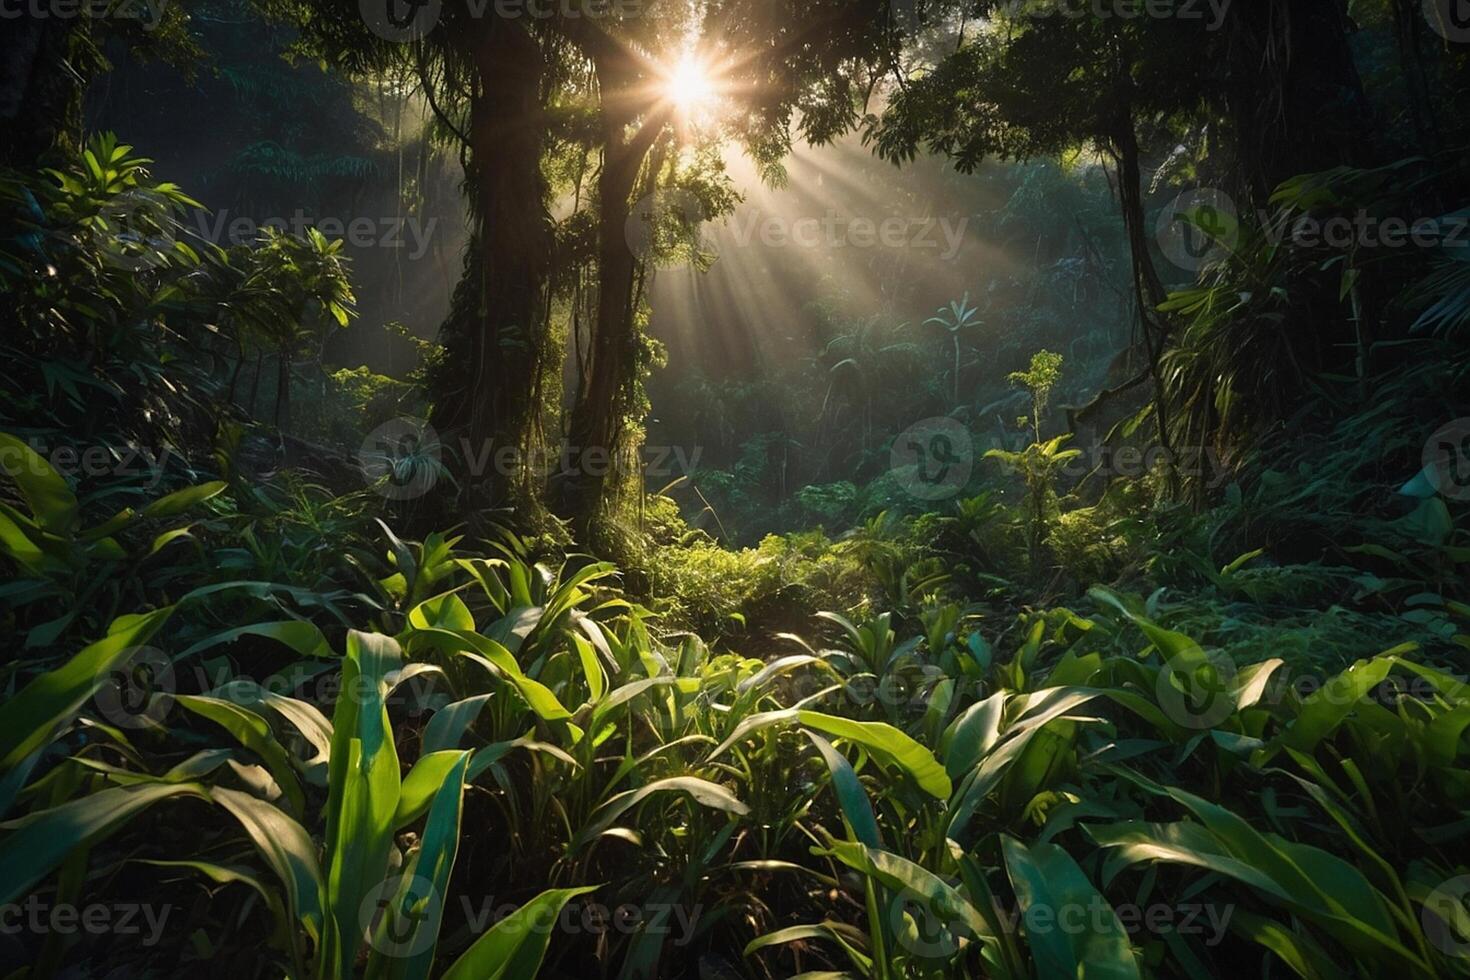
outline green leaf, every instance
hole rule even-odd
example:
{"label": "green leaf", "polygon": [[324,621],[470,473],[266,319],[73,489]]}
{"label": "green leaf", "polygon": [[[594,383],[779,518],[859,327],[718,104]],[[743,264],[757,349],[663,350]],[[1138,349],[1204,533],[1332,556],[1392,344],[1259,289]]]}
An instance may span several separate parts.
{"label": "green leaf", "polygon": [[592,701],[599,701],[606,692],[607,680],[601,663],[598,659],[596,650],[591,642],[576,634],[569,635],[577,652],[583,675],[588,685],[589,696]]}
{"label": "green leaf", "polygon": [[451,703],[436,711],[425,728],[422,736],[421,749],[425,754],[459,747],[465,733],[491,698],[493,694],[483,694]]}
{"label": "green leaf", "polygon": [[333,657],[334,653],[320,629],[310,622],[298,620],[256,623],[219,632],[195,643],[178,655],[178,659],[182,660],[211,647],[234,642],[242,637],[251,636],[273,640],[283,644],[302,656],[315,657]]}
{"label": "green leaf", "polygon": [[442,974],[440,980],[532,980],[537,974],[551,937],[551,927],[567,902],[576,897],[596,890],[597,886],[554,889],[545,891],[494,926],[482,936]]}
{"label": "green leaf", "polygon": [[809,710],[803,709],[797,712],[799,721],[806,726],[861,745],[879,758],[895,766],[912,777],[919,787],[930,795],[946,801],[952,793],[952,781],[927,748],[887,723],[855,721]]}
{"label": "green leaf", "polygon": [[710,752],[707,759],[712,760],[720,756],[731,747],[757,731],[774,726],[796,721],[798,717],[798,709],[781,709],[753,714],[741,720],[723,742]]}
{"label": "green leaf", "polygon": [[832,840],[825,851],[846,865],[873,878],[893,894],[922,904],[928,913],[949,925],[960,927],[961,935],[991,939],[989,927],[977,909],[955,888],[925,868],[899,855],[859,843]]}
{"label": "green leaf", "polygon": [[[449,766],[440,774],[438,761],[430,766],[437,776],[422,839],[378,925],[379,935],[412,952],[407,956],[371,956],[367,972],[368,980],[427,980],[431,969],[460,835],[463,795],[470,752],[458,751],[440,754],[449,757]],[[412,772],[405,782],[405,796],[414,780]],[[412,792],[418,792],[423,783],[415,783]],[[421,759],[414,772],[426,761]]]}
{"label": "green leaf", "polygon": [[1002,714],[1008,695],[1003,691],[999,691],[984,700],[971,705],[952,722],[940,741],[940,750],[944,757],[946,770],[952,780],[960,778],[974,767],[993,747],[999,738]]}
{"label": "green leaf", "polygon": [[526,676],[510,651],[497,641],[466,630],[449,630],[436,627],[418,629],[410,635],[414,638],[422,637],[438,647],[445,648],[479,664],[492,674],[506,680],[519,692],[533,712],[546,721],[563,721],[572,716],[548,687]]}
{"label": "green leaf", "polygon": [[850,763],[823,738],[812,732],[806,732],[807,736],[820,751],[831,773],[833,787],[846,824],[853,839],[870,847],[878,848],[882,846],[880,834],[870,801]]}
{"label": "green leaf", "polygon": [[410,611],[408,619],[410,624],[417,629],[438,628],[453,631],[474,631],[476,627],[472,614],[463,601],[454,593],[450,592],[425,600]]}
{"label": "green leaf", "polygon": [[0,431],[0,469],[16,483],[37,525],[46,531],[64,537],[76,529],[80,514],[79,505],[66,480],[41,456],[27,444],[15,436]]}
{"label": "green leaf", "polygon": [[1231,918],[1231,927],[1233,931],[1273,952],[1296,973],[1307,980],[1331,980],[1342,975],[1343,971],[1316,942],[1304,934],[1294,931],[1286,925],[1245,910],[1236,910]]}
{"label": "green leaf", "polygon": [[1322,739],[1329,737],[1358,706],[1363,698],[1386,678],[1394,664],[1394,658],[1378,657],[1371,661],[1360,661],[1330,680],[1306,698],[1293,722],[1277,740],[1279,744],[1304,753],[1311,753]]}
{"label": "green leaf", "polygon": [[224,481],[214,481],[181,489],[156,500],[147,505],[142,512],[142,517],[153,519],[172,517],[216,496],[228,488],[228,483]]}
{"label": "green leaf", "polygon": [[805,665],[815,665],[821,668],[831,669],[824,658],[811,654],[795,654],[778,658],[770,662],[755,674],[739,683],[737,690],[741,693],[761,689],[774,678]]}
{"label": "green leaf", "polygon": [[[1140,974],[1126,931],[1108,903],[1067,853],[1054,844],[1037,844],[1029,848],[1009,835],[1001,835],[1000,841],[1009,877],[1029,926],[1027,936],[1040,975],[1117,980],[1137,980]],[[1044,910],[1046,917],[1045,928],[1037,918]]]}
{"label": "green leaf", "polygon": [[700,805],[740,816],[749,814],[748,807],[721,785],[693,776],[680,776],[657,780],[642,787],[615,795],[596,809],[586,824],[576,833],[568,848],[574,852],[603,833],[623,814],[653,795],[661,793],[684,793]]}
{"label": "green leaf", "polygon": [[37,811],[7,825],[13,830],[0,843],[0,904],[9,903],[25,895],[74,851],[91,846],[117,830],[132,817],[156,802],[181,795],[209,800],[207,792],[201,784],[155,782],[104,789],[49,809]]}
{"label": "green leaf", "polygon": [[359,909],[385,878],[400,795],[400,769],[385,703],[387,675],[400,665],[400,648],[392,638],[350,630],[342,674],[342,685],[333,718],[333,737],[329,775],[326,846],[328,927],[321,949],[319,974],[349,980],[363,932],[358,923]]}
{"label": "green leaf", "polygon": [[247,793],[217,786],[210,792],[213,799],[236,818],[260,855],[286,888],[287,906],[293,921],[300,921],[313,940],[321,939],[324,921],[324,887],[315,843],[302,825],[273,805]]}
{"label": "green leaf", "polygon": [[1426,466],[1403,486],[1398,490],[1399,494],[1420,499],[1425,499],[1435,496],[1438,492],[1434,477],[1434,466]]}
{"label": "green leaf", "polygon": [[38,536],[41,532],[21,516],[0,503],[0,551],[25,568],[42,575],[47,564],[48,556],[32,538],[27,529]]}
{"label": "green leaf", "polygon": [[1394,522],[1392,526],[1408,538],[1430,547],[1443,546],[1454,530],[1454,520],[1444,500],[1437,496],[1421,500],[1413,512]]}
{"label": "green leaf", "polygon": [[[1183,803],[1209,826],[1187,822],[1168,824],[1129,823],[1108,825],[1087,824],[1086,831],[1101,847],[1116,849],[1106,865],[1105,881],[1127,865],[1140,861],[1162,861],[1196,866],[1236,880],[1285,905],[1329,932],[1339,943],[1387,968],[1421,976],[1429,970],[1420,958],[1400,943],[1383,899],[1354,866],[1322,850],[1256,831],[1242,818],[1181,790],[1153,787]],[[1138,776],[1132,777],[1142,785],[1152,785]]]}
{"label": "green leaf", "polygon": [[173,606],[140,616],[121,617],[114,622],[108,636],[86,647],[57,669],[38,676],[16,695],[0,706],[0,772],[5,772],[52,739],[54,734],[102,685],[112,671],[122,666],[136,651],[136,647],[146,642],[171,614]]}
{"label": "green leaf", "polygon": [[290,756],[276,739],[267,721],[255,712],[227,700],[200,695],[178,695],[174,698],[180,706],[224,728],[246,748],[260,757],[270,771],[291,805],[292,812],[300,816],[305,811],[305,797],[295,773]]}
{"label": "green leaf", "polygon": [[458,748],[428,753],[419,758],[409,772],[403,779],[398,806],[393,822],[395,829],[400,829],[418,818],[428,811],[432,802],[454,772],[460,770],[460,781],[463,782],[463,770],[467,764],[468,753]]}

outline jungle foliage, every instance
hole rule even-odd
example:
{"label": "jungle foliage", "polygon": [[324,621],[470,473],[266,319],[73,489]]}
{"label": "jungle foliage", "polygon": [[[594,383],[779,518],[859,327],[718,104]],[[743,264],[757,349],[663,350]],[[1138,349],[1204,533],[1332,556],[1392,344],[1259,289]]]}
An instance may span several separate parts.
{"label": "jungle foliage", "polygon": [[[314,229],[222,245],[189,233],[196,200],[118,136],[57,131],[8,150],[0,176],[0,602],[0,910],[7,975],[363,977],[1128,977],[1470,975],[1470,575],[1463,420],[1469,416],[1470,245],[1308,241],[1282,230],[1346,215],[1420,216],[1453,228],[1466,208],[1465,48],[1444,44],[1412,2],[1231,5],[1219,33],[1181,21],[1031,16],[1002,4],[715,1],[648,22],[478,19],[447,5],[439,30],[401,45],[370,30],[353,4],[269,2],[294,56],[321,59],[328,104],[366,79],[431,102],[430,141],[462,159],[472,237],[439,341],[363,320],[359,279],[340,242]],[[714,146],[739,139],[773,180],[796,141],[831,142],[854,130],[885,158],[945,157],[997,192],[986,229],[1025,242],[1027,259],[953,297],[910,297],[855,315],[837,283],[803,309],[818,352],[749,378],[678,363],[658,382],[646,284],[659,262],[698,256],[697,221],[673,221],[644,256],[624,236],[635,197],[682,189],[713,217],[738,205]],[[458,435],[636,454],[646,431],[711,450],[673,482],[475,472],[451,448]],[[688,29],[749,54],[728,69],[741,92],[723,129],[686,143],[642,92],[660,51]],[[88,17],[37,43],[26,107],[79,100],[104,48],[132,31]],[[1209,179],[1242,205],[1230,223],[1196,207],[1177,217],[1210,259],[1171,275],[1150,230],[1162,206]],[[927,416],[967,435],[966,471],[945,496],[915,494],[927,458],[899,465],[902,432]],[[415,351],[416,367],[393,378],[330,358],[330,338],[382,326]],[[445,439],[402,456],[360,458],[361,440],[387,418],[420,415]],[[142,907],[160,914],[156,931],[60,928],[54,911]],[[144,49],[201,68],[178,10]]]}

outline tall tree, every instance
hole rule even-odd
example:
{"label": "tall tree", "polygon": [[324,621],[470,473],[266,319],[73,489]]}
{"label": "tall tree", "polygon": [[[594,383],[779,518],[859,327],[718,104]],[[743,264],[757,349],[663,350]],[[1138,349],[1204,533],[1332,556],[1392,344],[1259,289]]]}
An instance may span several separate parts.
{"label": "tall tree", "polygon": [[[616,36],[602,24],[586,20],[572,25],[571,38],[591,64],[599,101],[597,130],[601,163],[597,178],[597,224],[596,239],[597,295],[588,355],[568,421],[567,442],[570,479],[565,507],[586,532],[606,493],[611,457],[628,450],[624,439],[630,406],[628,395],[640,369],[637,363],[635,284],[639,261],[627,236],[633,192],[649,154],[671,118],[673,107],[661,83],[669,71],[633,41]],[[678,49],[664,44],[663,61],[680,57]],[[670,40],[644,36],[644,44]]]}
{"label": "tall tree", "polygon": [[[769,177],[778,177],[780,160],[798,137],[817,144],[830,141],[855,126],[876,73],[895,52],[898,35],[887,0],[775,0],[716,0],[702,5],[703,23],[691,26],[692,47],[711,74],[727,108],[726,132],[740,140]],[[634,188],[651,186],[638,180],[658,137],[674,114],[665,90],[671,67],[682,55],[668,31],[654,37],[644,33],[641,46],[586,26],[572,37],[593,64],[600,93],[602,168],[599,175],[598,300],[589,364],[571,414],[567,441],[575,480],[568,509],[585,532],[608,498],[607,466],[589,465],[591,451],[606,459],[634,450],[625,441],[638,401],[632,396],[639,380],[636,289],[642,258],[634,254],[625,235]],[[688,13],[697,13],[700,5],[686,5]]]}
{"label": "tall tree", "polygon": [[1156,134],[1176,143],[1198,119],[1204,102],[1204,81],[1198,56],[1209,27],[1200,21],[1091,16],[1018,16],[1002,3],[981,3],[981,11],[991,18],[961,32],[959,43],[935,63],[903,80],[883,113],[870,119],[868,133],[880,155],[896,161],[911,160],[921,147],[950,156],[961,170],[971,171],[990,158],[1022,160],[1088,148],[1109,159],[1130,253],[1139,320],[1138,338],[1147,372],[1154,384],[1159,440],[1167,447],[1170,433],[1158,368],[1168,329],[1154,312],[1165,297],[1165,287],[1151,255],[1152,232],[1147,223],[1140,133],[1147,119]]}
{"label": "tall tree", "polygon": [[[544,352],[551,231],[546,184],[541,168],[546,131],[543,110],[550,57],[557,39],[548,20],[529,16],[504,16],[497,5],[430,4],[414,5],[385,0],[381,17],[377,5],[345,0],[310,4],[299,0],[263,0],[267,8],[299,25],[303,34],[298,50],[354,74],[409,70],[417,79],[447,138],[459,147],[473,227],[462,276],[441,336],[448,351],[443,375],[436,379],[432,420],[442,437],[463,436],[473,461],[486,459],[491,448],[521,444],[535,409],[533,383]],[[504,497],[505,485],[491,485],[490,498]]]}

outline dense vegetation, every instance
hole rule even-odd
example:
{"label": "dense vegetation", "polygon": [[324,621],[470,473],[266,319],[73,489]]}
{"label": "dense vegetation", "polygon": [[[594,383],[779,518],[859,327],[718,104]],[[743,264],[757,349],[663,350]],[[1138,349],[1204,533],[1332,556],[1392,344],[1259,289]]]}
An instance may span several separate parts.
{"label": "dense vegetation", "polygon": [[[201,0],[134,11],[27,12],[0,35],[0,624],[0,952],[7,976],[574,977],[1121,977],[1470,975],[1470,119],[1470,35],[1454,5],[1402,0],[1257,0],[1164,15],[979,1],[723,0],[543,5],[544,16],[502,16],[460,3],[383,9],[339,0]],[[943,264],[911,246],[822,251],[804,272],[786,242],[732,243],[758,192],[789,186],[819,202],[869,194],[906,221],[964,214],[968,237]],[[362,241],[354,217],[426,233],[416,259]],[[313,214],[306,224],[216,235],[204,205],[223,217]],[[701,282],[721,283],[732,303],[690,306]]]}

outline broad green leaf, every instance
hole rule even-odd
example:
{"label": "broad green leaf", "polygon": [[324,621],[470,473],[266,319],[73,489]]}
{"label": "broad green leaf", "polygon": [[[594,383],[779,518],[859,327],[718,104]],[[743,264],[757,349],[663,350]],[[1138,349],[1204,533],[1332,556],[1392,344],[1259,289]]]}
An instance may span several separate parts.
{"label": "broad green leaf", "polygon": [[409,624],[418,629],[437,628],[454,631],[474,631],[476,627],[471,612],[462,600],[453,591],[423,601],[409,612]]}
{"label": "broad green leaf", "polygon": [[940,751],[944,758],[946,770],[951,779],[958,779],[973,768],[993,747],[999,738],[1002,714],[1008,696],[1007,692],[999,691],[982,701],[971,705],[952,722],[940,741]]}
{"label": "broad green leaf", "polygon": [[124,665],[140,645],[144,644],[171,614],[173,606],[140,616],[123,617],[114,623],[107,637],[86,647],[57,669],[36,677],[17,694],[0,706],[0,773],[9,770],[51,740],[55,732],[108,680],[111,673]]}
{"label": "broad green leaf", "polygon": [[40,528],[65,538],[76,529],[80,514],[77,500],[65,480],[48,461],[22,440],[7,433],[0,432],[0,469],[15,482],[30,511],[32,517]]}
{"label": "broad green leaf", "polygon": [[869,799],[850,763],[825,739],[813,732],[805,732],[807,736],[820,751],[831,773],[833,787],[846,823],[853,839],[870,847],[882,847],[880,832]]}
{"label": "broad green leaf", "polygon": [[1342,975],[1342,970],[1315,941],[1302,933],[1294,931],[1285,924],[1238,908],[1231,916],[1231,927],[1233,931],[1271,951],[1305,980],[1331,980]]}
{"label": "broad green leaf", "polygon": [[657,780],[642,787],[615,795],[596,809],[585,826],[577,832],[568,848],[574,852],[604,832],[623,814],[655,794],[666,793],[685,793],[695,802],[703,806],[740,816],[748,814],[748,807],[721,785],[693,776],[680,776]]}
{"label": "broad green leaf", "polygon": [[1380,657],[1370,661],[1360,661],[1330,680],[1304,700],[1296,717],[1278,740],[1280,744],[1303,753],[1311,753],[1320,741],[1330,736],[1357,707],[1364,696],[1384,680],[1394,665],[1393,658]]}
{"label": "broad green leaf", "polygon": [[194,643],[176,658],[181,660],[212,647],[233,642],[245,636],[261,637],[282,643],[302,656],[327,658],[335,656],[321,630],[310,622],[298,620],[249,624],[220,632]]}
{"label": "broad green leaf", "polygon": [[201,784],[154,782],[103,789],[52,808],[33,812],[6,825],[11,830],[0,843],[0,904],[13,902],[29,892],[76,849],[89,847],[117,830],[131,818],[155,803],[168,798],[186,795],[208,800],[208,793]]}
{"label": "broad green leaf", "polygon": [[[421,844],[412,856],[396,891],[378,925],[380,936],[386,936],[409,953],[405,956],[386,956],[376,953],[370,957],[367,973],[368,980],[428,980],[460,838],[463,792],[470,752],[454,751],[441,754],[452,758],[435,785]],[[414,781],[412,772],[405,782],[405,793]],[[437,761],[430,768],[439,770]],[[415,770],[426,761],[421,759]]]}
{"label": "broad green leaf", "polygon": [[217,786],[210,793],[213,799],[236,818],[260,855],[286,888],[287,906],[293,921],[300,921],[314,941],[322,938],[324,921],[324,884],[318,862],[316,845],[302,825],[273,805],[247,793]]}
{"label": "broad green leaf", "polygon": [[1110,906],[1067,852],[1052,844],[1036,844],[1029,848],[1009,835],[1001,835],[1000,842],[1008,873],[1022,911],[1029,916],[1045,910],[1047,927],[1028,928],[1028,938],[1040,975],[1135,980],[1141,975],[1126,932]]}
{"label": "broad green leaf", "polygon": [[429,810],[430,805],[452,774],[458,771],[461,783],[468,755],[464,750],[451,749],[427,753],[418,759],[403,780],[397,809],[393,823],[395,828],[401,828],[412,822]]}
{"label": "broad green leaf", "polygon": [[592,643],[580,636],[572,634],[571,638],[578,655],[584,678],[588,685],[590,699],[595,702],[600,700],[606,692],[607,680],[602,665],[597,656],[597,652]]}
{"label": "broad green leaf", "polygon": [[795,654],[778,658],[770,662],[752,676],[740,682],[736,689],[742,693],[752,690],[760,690],[774,678],[806,665],[814,665],[831,670],[825,658],[811,654]]}
{"label": "broad green leaf", "polygon": [[720,756],[731,747],[757,731],[777,725],[784,724],[796,721],[798,717],[798,709],[783,709],[753,714],[740,721],[725,740],[708,754],[707,760],[712,760]]}
{"label": "broad green leaf", "polygon": [[441,975],[440,980],[533,980],[541,965],[556,921],[566,903],[576,897],[596,890],[597,886],[547,890],[496,924],[482,936]]}
{"label": "broad green leaf", "polygon": [[426,754],[459,747],[464,735],[493,695],[483,694],[451,703],[436,711],[425,728],[422,737],[421,750]]}
{"label": "broad green leaf", "polygon": [[806,726],[861,745],[877,757],[886,761],[911,776],[921,789],[938,799],[947,800],[952,792],[952,781],[927,748],[897,729],[885,723],[856,721],[809,710],[798,710],[798,720]]}
{"label": "broad green leaf", "polygon": [[154,519],[171,517],[212,498],[227,489],[228,483],[224,481],[212,481],[173,492],[148,504],[142,511],[142,517]]}
{"label": "broad green leaf", "polygon": [[[26,531],[26,527],[10,514],[6,513],[7,509],[0,505],[0,552],[24,567],[38,574],[43,574],[47,563],[47,556]],[[33,529],[33,533],[41,534]]]}
{"label": "broad green leaf", "polygon": [[391,637],[349,631],[340,692],[334,715],[327,809],[326,866],[326,895],[330,916],[321,949],[319,973],[324,977],[350,978],[363,932],[358,926],[359,909],[385,878],[400,793],[400,770],[385,703],[387,675],[399,666],[400,648]]}
{"label": "broad green leaf", "polygon": [[989,927],[979,912],[956,888],[923,867],[899,855],[859,843],[832,840],[825,851],[846,865],[873,878],[893,895],[919,902],[930,915],[957,929],[960,936],[971,938],[990,938]]}
{"label": "broad green leaf", "polygon": [[290,803],[294,814],[301,815],[305,809],[305,799],[289,755],[276,739],[267,721],[257,713],[226,700],[199,695],[177,695],[175,699],[180,706],[224,728],[244,746],[262,759]]}
{"label": "broad green leaf", "polygon": [[447,649],[479,664],[491,673],[505,680],[519,692],[533,712],[546,721],[563,721],[572,716],[549,688],[526,675],[509,650],[497,641],[466,630],[451,630],[433,627],[419,629],[409,635],[415,638],[422,637],[439,647]]}

